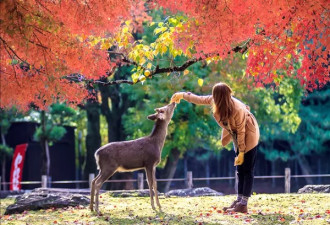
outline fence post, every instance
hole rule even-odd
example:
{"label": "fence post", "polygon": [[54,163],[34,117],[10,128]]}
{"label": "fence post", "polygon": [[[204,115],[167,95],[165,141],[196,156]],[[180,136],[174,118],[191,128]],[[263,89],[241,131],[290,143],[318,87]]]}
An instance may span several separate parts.
{"label": "fence post", "polygon": [[290,189],[291,173],[291,169],[289,168],[285,168],[285,193],[290,193]]}
{"label": "fence post", "polygon": [[189,189],[193,188],[193,176],[192,171],[187,171],[187,188]]}
{"label": "fence post", "polygon": [[142,173],[138,173],[137,181],[137,185],[139,190],[143,190],[144,188],[144,174]]}
{"label": "fence post", "polygon": [[90,173],[89,176],[89,185],[90,189],[91,187],[92,182],[95,177],[95,174],[94,173]]}
{"label": "fence post", "polygon": [[41,187],[43,188],[47,188],[48,179],[47,175],[42,175],[41,178]]}

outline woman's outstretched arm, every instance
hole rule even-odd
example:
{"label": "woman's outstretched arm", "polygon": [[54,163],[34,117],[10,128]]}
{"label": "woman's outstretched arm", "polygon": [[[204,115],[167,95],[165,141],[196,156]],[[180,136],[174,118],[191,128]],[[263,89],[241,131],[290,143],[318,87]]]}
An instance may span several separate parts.
{"label": "woman's outstretched arm", "polygon": [[212,103],[213,98],[212,95],[200,96],[194,94],[190,92],[178,92],[174,94],[171,99],[171,102],[174,102],[179,103],[181,99],[183,99],[191,103],[193,103],[199,105],[211,105]]}

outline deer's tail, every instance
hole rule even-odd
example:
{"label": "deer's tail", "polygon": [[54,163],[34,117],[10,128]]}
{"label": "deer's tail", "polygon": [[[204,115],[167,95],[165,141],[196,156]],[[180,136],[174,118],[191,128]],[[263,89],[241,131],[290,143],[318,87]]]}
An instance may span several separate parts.
{"label": "deer's tail", "polygon": [[99,162],[99,158],[98,151],[96,151],[94,155],[96,161],[97,169],[100,170]]}

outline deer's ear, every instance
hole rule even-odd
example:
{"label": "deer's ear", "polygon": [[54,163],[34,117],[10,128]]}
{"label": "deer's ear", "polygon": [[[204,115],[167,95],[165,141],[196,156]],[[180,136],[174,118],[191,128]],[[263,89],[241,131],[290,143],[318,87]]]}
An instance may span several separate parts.
{"label": "deer's ear", "polygon": [[154,114],[150,115],[147,117],[149,120],[156,120],[157,118],[157,113]]}

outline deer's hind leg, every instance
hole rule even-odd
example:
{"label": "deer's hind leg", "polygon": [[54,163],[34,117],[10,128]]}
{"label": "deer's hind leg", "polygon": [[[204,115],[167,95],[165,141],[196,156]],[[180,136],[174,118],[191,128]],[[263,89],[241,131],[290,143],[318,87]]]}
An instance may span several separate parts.
{"label": "deer's hind leg", "polygon": [[100,170],[100,174],[99,175],[95,181],[95,191],[96,195],[95,198],[95,210],[98,214],[99,212],[99,195],[100,189],[105,181],[109,179],[116,171],[116,168],[107,168],[107,170]]}
{"label": "deer's hind leg", "polygon": [[153,178],[153,167],[147,167],[145,170],[146,172],[148,184],[149,187],[150,197],[152,209],[155,210],[154,202],[153,195],[154,197],[153,191],[153,187],[154,183]]}
{"label": "deer's hind leg", "polygon": [[93,203],[94,205],[95,193],[95,183],[96,181],[99,177],[101,173],[99,171],[99,175],[98,173],[97,177],[95,177],[91,183],[91,187],[90,200],[90,210],[92,211],[94,210]]}

